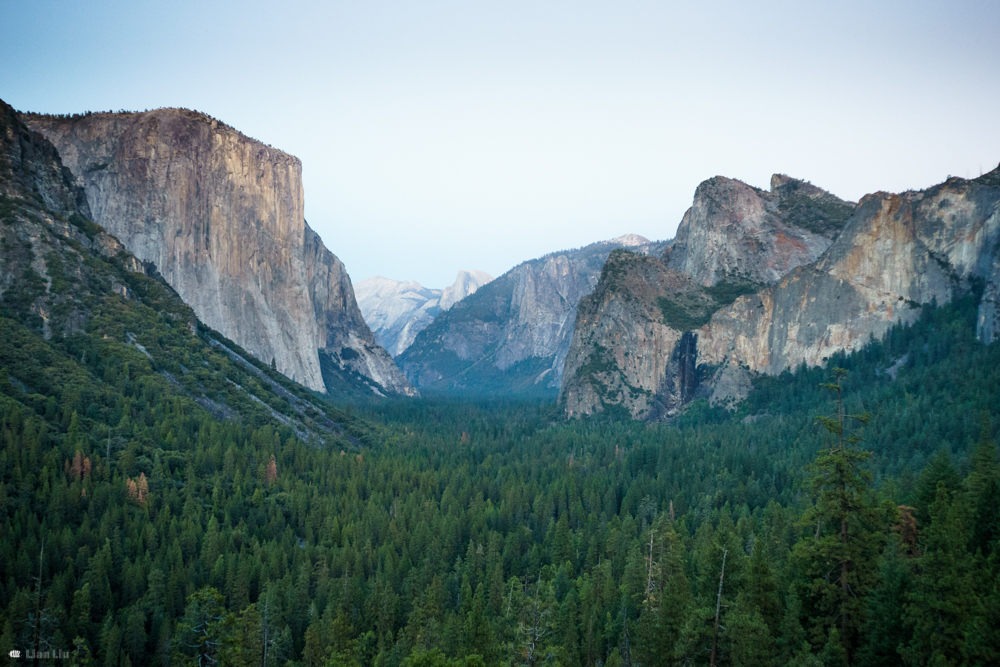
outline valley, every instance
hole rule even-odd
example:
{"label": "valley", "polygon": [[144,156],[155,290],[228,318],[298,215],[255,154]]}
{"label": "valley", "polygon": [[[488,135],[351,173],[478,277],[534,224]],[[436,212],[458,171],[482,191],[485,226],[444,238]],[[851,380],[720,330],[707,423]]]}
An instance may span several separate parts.
{"label": "valley", "polygon": [[632,234],[527,260],[497,277],[469,269],[443,290],[381,277],[357,282],[305,221],[300,161],[203,114],[183,109],[55,116],[21,113],[0,102],[0,656],[64,651],[67,664],[418,667],[720,665],[991,665],[1000,660],[1000,462],[997,449],[1000,370],[996,305],[1000,273],[1000,170],[901,194],[875,193],[851,203],[803,180],[776,173],[767,191],[724,176],[703,181],[673,240],[654,241]]}

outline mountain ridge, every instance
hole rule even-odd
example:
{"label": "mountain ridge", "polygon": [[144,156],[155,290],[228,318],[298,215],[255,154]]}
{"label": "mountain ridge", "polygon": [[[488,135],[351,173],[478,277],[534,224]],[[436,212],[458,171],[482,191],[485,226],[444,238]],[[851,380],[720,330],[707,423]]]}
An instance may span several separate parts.
{"label": "mountain ridge", "polygon": [[[745,397],[754,374],[774,375],[803,364],[820,365],[835,352],[855,350],[872,336],[878,338],[897,322],[913,322],[922,303],[946,303],[955,294],[982,287],[978,336],[986,343],[997,337],[1000,266],[996,248],[1000,238],[1000,168],[976,180],[952,179],[926,190],[899,194],[875,193],[862,198],[852,211],[834,238],[832,223],[815,225],[829,241],[810,263],[785,262],[780,244],[761,244],[760,237],[779,239],[773,220],[746,233],[746,220],[767,220],[767,209],[745,192],[728,200],[715,217],[694,215],[714,178],[699,186],[692,209],[684,216],[692,230],[665,253],[659,271],[643,269],[640,261],[623,255],[614,274],[606,273],[592,296],[582,300],[559,403],[571,418],[620,407],[634,419],[672,418],[690,401],[704,396],[713,404],[731,405]],[[693,284],[714,288],[733,279],[733,273],[713,269],[721,264],[724,269],[747,268],[735,278],[756,277],[761,283],[735,284],[728,300],[717,301],[709,315],[687,296]],[[801,229],[817,220],[801,202],[785,211],[784,229],[790,222]],[[670,287],[670,268],[689,279],[685,291]],[[772,191],[788,187],[792,180],[777,174],[772,180]],[[825,193],[817,188],[804,195],[826,205]],[[714,256],[715,262],[689,263],[684,253],[690,256]],[[755,257],[746,251],[764,245],[766,250]],[[640,365],[634,358],[648,356]]]}
{"label": "mountain ridge", "polygon": [[[519,264],[440,315],[425,329],[418,334],[414,342],[397,360],[402,370],[416,386],[434,391],[488,393],[528,393],[555,394],[560,386],[565,358],[571,340],[577,303],[595,287],[608,253],[622,245],[618,240],[597,242],[581,248],[553,252]],[[632,234],[628,241],[640,251],[660,253],[670,242],[652,242]]]}
{"label": "mountain ridge", "polygon": [[443,289],[425,288],[415,281],[399,281],[377,276],[364,280],[355,285],[355,292],[362,315],[375,335],[376,341],[395,358],[411,345],[418,333],[428,326],[436,316],[493,279],[489,274],[476,270],[460,270],[453,284]]}
{"label": "mountain ridge", "polygon": [[116,423],[128,409],[128,397],[138,391],[141,405],[154,396],[186,415],[224,422],[238,421],[254,428],[270,425],[318,443],[347,442],[338,412],[305,388],[268,369],[222,335],[206,327],[157,272],[154,266],[133,256],[118,239],[90,220],[86,196],[52,144],[22,123],[12,108],[0,101],[0,329],[7,344],[0,346],[1,390],[29,408],[51,416],[49,406],[62,403],[64,416],[77,411],[84,429],[101,429],[114,414]]}

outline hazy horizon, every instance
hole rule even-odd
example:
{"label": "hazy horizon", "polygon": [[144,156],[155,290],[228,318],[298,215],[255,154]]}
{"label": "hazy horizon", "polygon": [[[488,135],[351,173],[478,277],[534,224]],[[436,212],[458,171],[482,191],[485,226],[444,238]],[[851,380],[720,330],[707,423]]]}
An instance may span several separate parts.
{"label": "hazy horizon", "polygon": [[802,178],[852,201],[870,192],[924,188],[951,176],[974,177],[1000,163],[1000,39],[1000,7],[990,2],[847,3],[825,6],[776,1],[757,8],[726,2],[705,6],[640,2],[623,5],[560,2],[469,5],[449,2],[241,4],[178,2],[165,7],[106,1],[98,5],[3,1],[8,34],[1,45],[0,97],[19,110],[56,113],[176,106],[197,109],[302,160],[307,221],[346,265],[354,283],[376,275],[440,289],[452,283],[459,269],[476,269],[498,276],[524,260],[634,232],[655,241],[671,238],[700,181],[721,174],[764,189],[775,172]]}

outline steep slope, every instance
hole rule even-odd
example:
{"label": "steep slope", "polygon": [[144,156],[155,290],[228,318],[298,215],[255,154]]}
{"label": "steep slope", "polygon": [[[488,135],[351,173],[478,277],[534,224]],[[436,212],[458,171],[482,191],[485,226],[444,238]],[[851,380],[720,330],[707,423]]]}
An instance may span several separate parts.
{"label": "steep slope", "polygon": [[67,117],[23,115],[23,121],[54,143],[64,163],[83,185],[94,219],[117,237],[140,259],[153,264],[202,321],[230,338],[266,364],[273,360],[279,372],[319,392],[350,386],[403,393],[414,392],[387,354],[379,348],[358,309],[346,269],[304,221],[300,160],[251,139],[206,115],[182,109],[162,109],[143,113],[104,113]]}
{"label": "steep slope", "polygon": [[393,280],[378,276],[367,279],[355,285],[355,293],[362,315],[374,334],[377,342],[395,358],[412,344],[417,334],[428,326],[436,316],[494,279],[484,272],[460,270],[454,284],[444,289],[425,288],[415,281],[406,282]]}
{"label": "steep slope", "polygon": [[529,392],[553,393],[560,387],[564,362],[572,336],[576,307],[582,297],[594,289],[605,261],[611,251],[627,245],[641,252],[661,252],[665,244],[656,244],[634,234],[609,241],[592,244],[580,249],[555,253],[520,264],[436,318],[396,360],[407,376],[417,387],[441,391],[510,393]]}
{"label": "steep slope", "polygon": [[[126,434],[129,410],[141,411],[154,404],[171,414],[193,419],[233,420],[250,428],[286,428],[303,439],[348,445],[350,440],[338,422],[343,416],[309,391],[248,357],[238,346],[201,324],[193,312],[156,273],[153,266],[136,258],[116,239],[90,220],[85,194],[48,140],[27,128],[9,106],[0,102],[0,338],[0,392],[48,419],[62,415],[66,427],[75,411],[84,432],[97,431],[118,423],[118,436]],[[135,448],[143,456],[149,437],[140,438]],[[169,446],[163,437],[157,446]]]}
{"label": "steep slope", "polygon": [[[623,261],[615,275],[608,272],[592,298],[581,302],[561,399],[569,416],[589,414],[617,406],[634,418],[654,419],[672,416],[690,399],[705,395],[714,403],[729,404],[745,396],[753,373],[776,374],[803,364],[820,365],[835,352],[856,350],[873,337],[879,337],[897,322],[913,322],[922,303],[947,302],[957,293],[982,290],[978,335],[986,343],[997,337],[1000,261],[997,250],[1000,234],[1000,169],[975,180],[953,179],[925,191],[894,194],[878,193],[864,197],[833,243],[815,261],[796,266],[775,283],[742,296],[734,289],[707,318],[698,300],[668,286],[679,278],[662,268],[652,273],[637,260]],[[733,265],[729,259],[740,255],[729,246],[705,248],[719,235],[704,217],[688,234],[687,257],[704,257],[703,264],[677,261],[674,249],[665,255],[664,265],[681,265],[692,284],[709,284]],[[780,247],[772,246],[753,267],[749,275],[764,278],[783,264]],[[786,209],[789,221],[806,228],[809,211],[801,202]],[[625,361],[632,355],[651,357],[637,370]],[[772,180],[772,190],[780,194],[776,208],[781,211],[781,181]],[[830,205],[820,196],[811,199],[821,203],[820,212]],[[726,284],[718,281],[708,291]]]}

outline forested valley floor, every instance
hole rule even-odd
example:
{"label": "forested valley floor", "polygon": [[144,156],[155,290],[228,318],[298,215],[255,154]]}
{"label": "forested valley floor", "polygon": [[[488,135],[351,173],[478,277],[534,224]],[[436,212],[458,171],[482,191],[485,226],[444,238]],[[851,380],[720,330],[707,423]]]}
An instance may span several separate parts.
{"label": "forested valley floor", "polygon": [[[607,418],[565,422],[553,403],[537,401],[402,400],[326,409],[306,396],[308,424],[277,419],[296,399],[271,398],[270,411],[251,401],[224,419],[180,389],[166,368],[205,368],[201,385],[226,372],[264,397],[266,368],[242,372],[218,349],[150,314],[157,333],[142,346],[109,343],[99,328],[121,326],[118,315],[73,335],[46,340],[8,308],[0,316],[0,656],[15,650],[62,650],[71,656],[51,663],[89,665],[575,665],[1000,665],[1000,487],[995,440],[1000,399],[1000,347],[975,341],[976,294],[927,308],[917,322],[819,368],[762,379],[734,413],[697,403],[671,424],[648,424]],[[336,421],[343,433],[319,437],[321,420]],[[233,379],[208,392],[223,405]]]}

